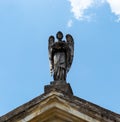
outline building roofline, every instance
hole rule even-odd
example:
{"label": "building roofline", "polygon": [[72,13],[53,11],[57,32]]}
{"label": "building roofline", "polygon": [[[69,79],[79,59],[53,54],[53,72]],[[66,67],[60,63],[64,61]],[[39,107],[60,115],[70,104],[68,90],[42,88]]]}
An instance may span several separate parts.
{"label": "building roofline", "polygon": [[[58,96],[62,99],[66,100],[71,106],[74,106],[75,105],[78,111],[80,111],[91,116],[101,118],[101,117],[107,119],[108,119],[114,122],[120,122],[120,114],[118,114],[109,110],[92,103],[85,100],[81,98],[79,98],[73,95],[69,95],[65,93],[64,92],[59,90],[55,90],[54,92],[58,93]],[[52,92],[48,93],[44,93],[41,95],[20,106],[8,113],[0,117],[0,122],[9,121],[10,119],[15,117],[16,116],[26,112],[29,109],[35,106],[44,100],[52,94]]]}

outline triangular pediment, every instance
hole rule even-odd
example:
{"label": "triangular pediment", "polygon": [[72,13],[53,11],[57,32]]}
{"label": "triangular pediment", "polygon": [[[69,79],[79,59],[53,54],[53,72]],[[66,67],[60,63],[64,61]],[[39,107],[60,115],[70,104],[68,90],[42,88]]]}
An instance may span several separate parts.
{"label": "triangular pediment", "polygon": [[59,92],[55,90],[48,93],[44,93],[43,95],[39,96],[38,97],[23,105],[12,111],[0,118],[0,122],[120,122],[120,115],[117,114],[98,106],[82,99],[74,96],[65,94],[59,91]]}
{"label": "triangular pediment", "polygon": [[29,109],[30,112],[26,116],[19,120],[19,122],[24,122],[22,121],[31,122],[55,122],[53,121],[58,122],[88,122],[87,119],[89,120],[93,120],[93,118],[91,118],[88,116],[77,111],[79,110],[76,109],[71,107],[67,101],[57,96],[63,95],[61,94],[56,92],[52,92],[43,100],[45,101],[41,101],[38,105],[35,106],[37,107],[31,108],[31,110]]}

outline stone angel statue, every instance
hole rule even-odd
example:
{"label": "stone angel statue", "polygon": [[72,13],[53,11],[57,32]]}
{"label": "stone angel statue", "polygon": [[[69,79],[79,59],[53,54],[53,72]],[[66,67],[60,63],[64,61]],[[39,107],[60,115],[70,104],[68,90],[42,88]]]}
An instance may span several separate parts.
{"label": "stone angel statue", "polygon": [[48,40],[48,49],[49,55],[50,67],[51,75],[53,75],[54,81],[66,81],[66,77],[69,70],[72,64],[74,53],[74,42],[73,37],[69,34],[66,35],[66,41],[62,40],[63,39],[63,35],[62,32],[59,31],[56,35],[57,40],[56,42],[54,36],[50,36]]}

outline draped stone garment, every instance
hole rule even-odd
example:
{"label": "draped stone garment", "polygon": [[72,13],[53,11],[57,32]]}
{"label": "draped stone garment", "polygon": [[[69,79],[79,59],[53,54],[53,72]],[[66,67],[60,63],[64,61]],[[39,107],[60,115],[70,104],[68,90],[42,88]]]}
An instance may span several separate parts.
{"label": "draped stone garment", "polygon": [[54,55],[54,80],[61,80],[65,81],[66,79],[66,57],[65,52],[56,52]]}

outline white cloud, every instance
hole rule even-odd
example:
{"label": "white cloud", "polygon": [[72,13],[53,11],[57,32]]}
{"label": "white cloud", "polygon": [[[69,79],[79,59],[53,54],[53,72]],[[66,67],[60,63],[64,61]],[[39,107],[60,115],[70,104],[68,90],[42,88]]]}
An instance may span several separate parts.
{"label": "white cloud", "polygon": [[120,0],[67,0],[70,2],[71,6],[71,11],[74,15],[74,17],[78,20],[85,20],[89,21],[86,19],[90,19],[92,17],[89,15],[85,15],[85,11],[92,7],[98,7],[103,4],[106,3],[108,3],[111,9],[111,12],[115,14],[118,18],[117,22],[120,22]]}
{"label": "white cloud", "polygon": [[118,20],[116,21],[120,22],[120,0],[105,0],[109,3],[112,13],[114,13],[118,18]]}
{"label": "white cloud", "polygon": [[70,3],[72,8],[71,7],[71,12],[73,12],[75,18],[79,20],[79,19],[83,19],[87,17],[84,16],[85,9],[86,10],[90,7],[91,7],[94,2],[94,0],[69,0]]}
{"label": "white cloud", "polygon": [[71,27],[73,23],[74,22],[70,19],[67,24],[68,27]]}

